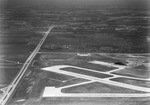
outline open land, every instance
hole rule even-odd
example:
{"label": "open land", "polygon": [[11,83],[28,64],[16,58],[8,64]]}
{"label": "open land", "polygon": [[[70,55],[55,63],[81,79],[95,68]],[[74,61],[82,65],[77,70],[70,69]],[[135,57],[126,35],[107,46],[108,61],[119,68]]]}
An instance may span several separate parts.
{"label": "open land", "polygon": [[0,15],[1,28],[0,33],[0,103],[5,101],[7,105],[149,105],[150,103],[150,70],[149,72],[150,62],[149,37],[149,25],[150,19],[149,8],[141,6],[108,5],[94,6],[75,6],[77,5],[63,7],[55,5],[50,6],[45,4],[35,5],[31,3],[11,4],[8,3],[3,9],[4,9]]}
{"label": "open land", "polygon": [[[31,105],[37,104],[38,105],[44,104],[45,105],[51,104],[55,105],[64,104],[71,104],[70,102],[84,105],[87,103],[93,103],[96,105],[101,101],[105,104],[109,97],[110,104],[115,104],[120,105],[120,103],[126,103],[135,105],[140,102],[146,105],[150,104],[149,103],[149,95],[150,79],[147,75],[150,70],[142,68],[149,68],[149,63],[138,63],[141,62],[147,62],[149,58],[141,55],[131,54],[133,55],[132,60],[134,61],[128,61],[131,59],[131,55],[127,54],[105,54],[99,53],[96,54],[90,53],[90,56],[86,53],[68,53],[64,54],[58,53],[43,53],[39,52],[32,62],[25,75],[19,84],[8,105],[18,105],[27,104],[31,103]],[[128,73],[127,69],[133,70],[132,75],[120,74],[124,72]],[[141,69],[141,74],[147,72],[143,77],[139,77],[137,73]],[[102,60],[107,56],[107,58],[111,59],[111,62]],[[126,62],[121,64],[116,64],[116,62]],[[141,61],[140,57],[143,57],[142,61]],[[94,65],[92,67],[88,65]]]}

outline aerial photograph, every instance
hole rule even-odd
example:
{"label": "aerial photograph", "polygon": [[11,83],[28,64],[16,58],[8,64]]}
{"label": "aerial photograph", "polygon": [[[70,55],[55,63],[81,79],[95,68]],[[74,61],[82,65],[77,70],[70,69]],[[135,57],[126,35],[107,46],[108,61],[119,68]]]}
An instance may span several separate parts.
{"label": "aerial photograph", "polygon": [[150,0],[0,0],[0,105],[150,105]]}

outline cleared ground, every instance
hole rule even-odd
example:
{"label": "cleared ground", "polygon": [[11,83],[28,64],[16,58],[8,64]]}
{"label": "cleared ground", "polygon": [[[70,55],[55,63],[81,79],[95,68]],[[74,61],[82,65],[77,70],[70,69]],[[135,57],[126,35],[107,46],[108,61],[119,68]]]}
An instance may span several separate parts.
{"label": "cleared ground", "polygon": [[[89,54],[83,53],[82,54],[78,53],[37,53],[39,54],[35,57],[27,71],[26,74],[18,86],[11,100],[9,101],[8,105],[28,105],[30,102],[30,105],[47,105],[51,104],[52,105],[86,105],[84,104],[93,105],[105,105],[107,102],[107,105],[121,105],[126,103],[128,105],[140,105],[141,102],[144,105],[149,105],[150,103],[149,99],[150,95],[149,84],[150,80],[147,75],[149,71],[148,67],[149,67],[148,62],[149,56],[132,54],[105,54],[99,53],[95,54],[93,53]],[[138,71],[139,73],[148,78],[142,78],[136,75]],[[111,60],[102,60],[106,58],[106,57]],[[132,73],[127,73],[130,71]],[[131,75],[126,75],[126,73]],[[120,62],[122,63],[115,63]],[[102,102],[102,104],[99,103]]]}

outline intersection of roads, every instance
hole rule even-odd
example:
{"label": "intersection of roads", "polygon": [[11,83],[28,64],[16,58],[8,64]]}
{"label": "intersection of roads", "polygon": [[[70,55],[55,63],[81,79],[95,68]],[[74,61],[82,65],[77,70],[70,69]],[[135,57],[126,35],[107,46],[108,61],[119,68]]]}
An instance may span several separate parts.
{"label": "intersection of roads", "polygon": [[27,70],[27,69],[31,63],[33,59],[36,55],[40,49],[42,45],[46,39],[53,28],[57,26],[53,25],[51,25],[45,33],[43,37],[40,41],[36,48],[35,49],[27,59],[23,65],[20,71],[16,77],[8,87],[6,91],[5,92],[5,93],[1,99],[0,98],[0,103],[1,105],[5,105],[8,100],[11,96],[13,92],[16,88],[18,84],[24,75]]}
{"label": "intersection of roads", "polygon": [[[150,97],[150,91],[149,87],[140,86],[136,85],[129,84],[115,81],[112,81],[112,79],[117,78],[124,78],[136,80],[145,81],[150,81],[150,79],[148,78],[141,78],[128,76],[115,74],[111,72],[114,72],[128,68],[130,68],[130,65],[135,65],[135,67],[141,65],[143,65],[143,61],[138,60],[140,61],[134,63],[133,61],[128,64],[127,66],[123,65],[117,65],[113,63],[104,62],[99,60],[92,60],[87,62],[90,63],[88,64],[107,66],[105,67],[112,67],[117,68],[112,70],[104,72],[100,71],[98,71],[84,67],[80,67],[72,65],[66,64],[65,66],[64,64],[60,65],[56,65],[48,67],[45,67],[41,68],[41,71],[45,71],[54,73],[59,74],[70,76],[76,78],[80,78],[86,80],[88,80],[79,83],[69,84],[69,85],[57,87],[53,86],[45,87],[42,97],[46,98],[53,97],[57,98],[58,97],[136,97]],[[6,89],[3,96],[0,100],[0,105],[5,105],[9,100],[12,96],[12,95],[17,88],[18,85],[24,76],[34,59],[37,54],[40,54],[39,50],[50,33],[53,28],[58,27],[55,25],[51,25],[45,33],[43,37],[33,52],[32,52],[23,65],[20,71],[16,77],[12,82]],[[141,92],[129,93],[95,93],[97,92],[93,93],[65,93],[61,91],[68,88],[69,88],[87,85],[93,83],[100,83],[105,84],[122,88],[136,91],[140,91]],[[104,75],[108,75],[108,77],[103,78],[99,78],[93,75],[84,74],[83,72],[88,72],[100,74]],[[70,71],[69,70],[65,70],[66,68],[70,68],[83,71],[82,72],[82,73]],[[64,61],[61,59],[54,59],[55,62]],[[84,56],[84,54],[77,54],[77,56]],[[89,54],[85,54],[87,57],[92,55],[88,53]],[[70,59],[68,60],[73,60],[74,58]],[[53,60],[48,60],[51,61]]]}

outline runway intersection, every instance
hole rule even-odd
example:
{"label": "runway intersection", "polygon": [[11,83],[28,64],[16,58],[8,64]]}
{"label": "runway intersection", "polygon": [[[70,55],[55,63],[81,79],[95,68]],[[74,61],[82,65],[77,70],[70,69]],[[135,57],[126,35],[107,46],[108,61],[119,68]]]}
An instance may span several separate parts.
{"label": "runway intersection", "polygon": [[72,102],[78,102],[77,105],[85,105],[87,101],[91,101],[92,105],[98,105],[99,101],[106,98],[110,99],[106,105],[111,105],[110,102],[114,105],[117,100],[117,105],[120,105],[120,101],[122,103],[129,102],[127,103],[135,103],[132,105],[137,105],[137,102],[144,102],[148,105],[149,103],[150,92],[149,63],[149,54],[116,54],[94,53],[81,53],[83,54],[77,53],[61,53],[53,52],[55,53],[49,52],[38,52],[36,57],[33,60],[24,77],[21,81],[17,88],[8,105],[23,105],[21,104],[27,105],[31,103],[30,105],[35,105],[33,104],[42,105],[40,104],[46,105],[50,104],[55,105],[65,105]]}

